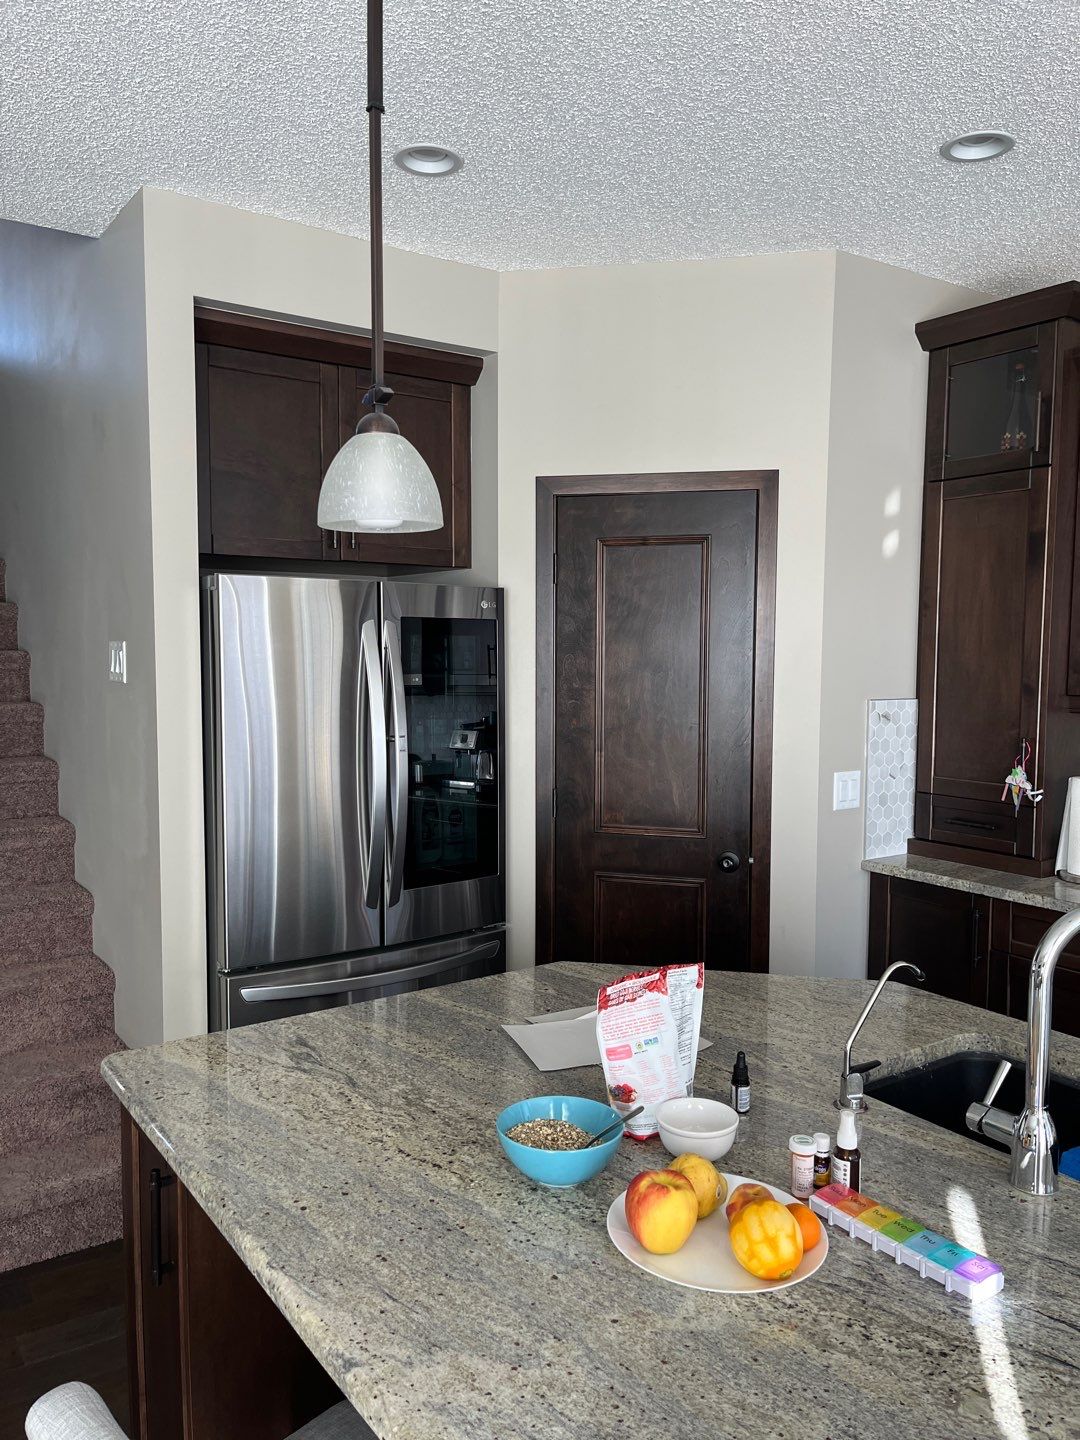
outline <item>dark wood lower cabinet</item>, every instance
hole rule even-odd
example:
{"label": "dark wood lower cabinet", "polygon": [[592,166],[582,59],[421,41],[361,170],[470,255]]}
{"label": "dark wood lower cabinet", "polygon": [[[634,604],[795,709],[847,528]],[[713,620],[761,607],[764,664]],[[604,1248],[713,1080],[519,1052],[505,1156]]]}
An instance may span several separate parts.
{"label": "dark wood lower cabinet", "polygon": [[132,1440],[221,1440],[228,1436],[281,1440],[341,1399],[340,1392],[161,1156],[124,1111],[122,1123],[125,1243],[128,1276],[128,1317]]}
{"label": "dark wood lower cabinet", "polygon": [[[918,882],[871,874],[868,976],[877,979],[892,962],[902,960],[918,965],[926,975],[925,987],[937,994],[1026,1020],[1030,964],[1041,937],[1057,917],[1057,912]],[[1055,971],[1052,1028],[1080,1037],[1080,944],[1078,940],[1064,952]]]}

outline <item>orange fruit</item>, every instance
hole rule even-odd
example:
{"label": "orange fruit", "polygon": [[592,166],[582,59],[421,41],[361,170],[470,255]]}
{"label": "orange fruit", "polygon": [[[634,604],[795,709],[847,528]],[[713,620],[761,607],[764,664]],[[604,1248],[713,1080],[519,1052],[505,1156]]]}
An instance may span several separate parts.
{"label": "orange fruit", "polygon": [[789,1204],[787,1208],[796,1219],[802,1234],[804,1251],[810,1251],[820,1240],[822,1231],[820,1221],[807,1205],[797,1201]]}

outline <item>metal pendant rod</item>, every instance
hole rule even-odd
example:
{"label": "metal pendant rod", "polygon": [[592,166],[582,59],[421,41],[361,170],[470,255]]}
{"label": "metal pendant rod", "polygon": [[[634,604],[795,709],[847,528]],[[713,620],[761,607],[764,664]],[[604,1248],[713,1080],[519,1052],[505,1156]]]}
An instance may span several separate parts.
{"label": "metal pendant rod", "polygon": [[372,357],[372,392],[376,410],[382,411],[384,401],[379,397],[384,389],[383,246],[382,175],[383,58],[383,0],[369,0],[367,14],[367,111],[369,123],[369,210],[370,232]]}

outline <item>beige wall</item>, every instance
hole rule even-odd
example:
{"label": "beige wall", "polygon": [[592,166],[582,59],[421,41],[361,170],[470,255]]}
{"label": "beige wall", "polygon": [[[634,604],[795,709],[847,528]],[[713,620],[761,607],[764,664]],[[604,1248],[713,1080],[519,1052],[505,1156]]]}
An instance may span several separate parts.
{"label": "beige wall", "polygon": [[[32,653],[32,695],[46,706],[46,748],[61,764],[60,809],[77,827],[76,876],[95,896],[95,949],[117,971],[116,1026],[124,1037],[152,1040],[162,1032],[154,625],[141,200],[136,196],[100,242],[2,221],[0,227],[0,550],[7,558],[9,596],[20,604],[20,643]],[[107,681],[108,639],[127,639],[129,683],[123,686]]]}
{"label": "beige wall", "polygon": [[993,297],[858,257],[837,254],[833,321],[820,723],[817,864],[816,970],[823,975],[865,975],[868,878],[862,871],[864,810],[832,811],[832,772],[861,769],[865,780],[866,707],[869,699],[915,696],[917,598],[920,557],[927,363],[912,334],[912,325],[923,319],[980,303]]}
{"label": "beige wall", "polygon": [[776,468],[780,472],[773,827],[772,961],[781,972],[812,972],[816,893],[818,707],[820,691],[834,255],[798,254],[748,259],[514,273],[502,276],[500,310],[499,505],[500,579],[508,589],[509,765],[509,910],[514,964],[528,964],[532,959],[534,898],[534,591],[535,477],[540,474]]}

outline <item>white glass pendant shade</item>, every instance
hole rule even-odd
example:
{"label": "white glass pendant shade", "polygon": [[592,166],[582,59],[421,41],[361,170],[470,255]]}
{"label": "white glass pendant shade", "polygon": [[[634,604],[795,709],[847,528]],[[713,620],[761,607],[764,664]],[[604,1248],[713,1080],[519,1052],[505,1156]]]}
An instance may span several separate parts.
{"label": "white glass pendant shade", "polygon": [[439,530],[443,525],[442,505],[434,477],[418,451],[400,434],[372,431],[352,436],[334,458],[323,479],[318,506],[318,524],[321,529],[349,532],[414,532]]}

